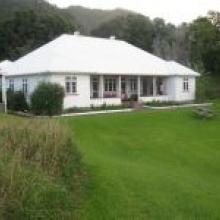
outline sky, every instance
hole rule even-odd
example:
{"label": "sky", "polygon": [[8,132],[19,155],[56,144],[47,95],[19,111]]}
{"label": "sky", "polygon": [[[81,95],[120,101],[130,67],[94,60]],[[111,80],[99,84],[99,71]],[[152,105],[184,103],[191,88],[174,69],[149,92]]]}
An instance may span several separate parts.
{"label": "sky", "polygon": [[91,8],[106,9],[122,8],[138,12],[150,17],[151,18],[160,17],[164,18],[167,22],[171,22],[178,25],[183,22],[188,22],[193,20],[199,16],[206,15],[209,10],[216,10],[220,11],[220,0],[48,0],[49,2],[58,6],[59,7],[67,7],[71,5],[78,5],[87,7]]}

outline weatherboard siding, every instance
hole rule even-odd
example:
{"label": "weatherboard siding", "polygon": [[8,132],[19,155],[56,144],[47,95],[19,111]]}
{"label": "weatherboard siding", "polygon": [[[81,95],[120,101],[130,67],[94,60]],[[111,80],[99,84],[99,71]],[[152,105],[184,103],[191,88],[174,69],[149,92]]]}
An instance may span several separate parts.
{"label": "weatherboard siding", "polygon": [[[90,75],[86,75],[82,74],[80,75],[74,74],[74,75],[77,79],[77,93],[75,94],[66,94],[64,100],[64,107],[65,109],[75,107],[81,107],[100,106],[104,104],[109,105],[120,105],[121,103],[121,99],[119,98],[100,98],[96,99],[90,98]],[[69,75],[68,74],[64,75],[52,75],[51,78],[51,82],[56,83],[58,83],[64,87],[65,87],[65,77]]]}
{"label": "weatherboard siding", "polygon": [[81,74],[82,75],[72,74],[67,74],[63,75],[52,75],[51,78],[51,82],[60,84],[62,86],[65,88],[65,77],[70,75],[74,75],[77,79],[77,90],[76,94],[65,94],[64,103],[64,107],[65,109],[75,107],[89,107],[90,105],[90,76]]}
{"label": "weatherboard siding", "polygon": [[14,76],[6,77],[6,84],[7,90],[9,87],[9,80],[12,79],[14,80],[14,91],[22,91],[23,89],[23,79],[27,79],[28,85],[28,91],[27,96],[29,101],[31,95],[34,91],[39,83],[42,82],[49,82],[50,80],[50,76],[48,75],[25,75],[23,76]]}
{"label": "weatherboard siding", "polygon": [[[75,107],[81,107],[100,106],[104,104],[109,105],[121,105],[121,98],[102,98],[94,99],[90,98],[90,75],[82,74],[75,74],[77,81],[77,94],[65,94],[64,103],[64,109]],[[196,85],[196,77],[189,77],[189,91],[184,93],[183,88],[183,82],[184,76],[171,76],[166,79],[165,83],[165,87],[167,92],[166,95],[160,96],[144,97],[140,97],[139,100],[144,102],[157,101],[177,101],[181,102],[188,101],[192,101],[195,99]],[[15,91],[22,91],[22,83],[23,79],[28,79],[28,92],[27,96],[29,101],[31,95],[37,86],[41,82],[50,82],[59,84],[65,88],[65,77],[74,74],[49,74],[47,75],[39,75],[17,76],[11,76],[6,78],[7,84],[7,88],[9,88],[9,79],[14,79],[14,87]]]}

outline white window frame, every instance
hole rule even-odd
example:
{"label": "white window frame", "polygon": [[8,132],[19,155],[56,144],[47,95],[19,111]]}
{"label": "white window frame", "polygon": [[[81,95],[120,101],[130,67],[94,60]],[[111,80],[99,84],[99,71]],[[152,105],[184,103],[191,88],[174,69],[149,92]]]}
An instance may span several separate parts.
{"label": "white window frame", "polygon": [[105,77],[104,80],[104,92],[117,92],[117,78],[115,77]]}
{"label": "white window frame", "polygon": [[14,91],[15,88],[14,87],[14,79],[9,79],[9,88],[13,93]]}
{"label": "white window frame", "polygon": [[183,92],[189,92],[189,77],[184,77],[183,80]]}
{"label": "white window frame", "polygon": [[65,93],[68,94],[77,94],[77,77],[75,76],[66,76],[65,79]]}
{"label": "white window frame", "polygon": [[25,95],[27,95],[28,91],[28,79],[27,78],[23,78],[22,81],[22,90]]}

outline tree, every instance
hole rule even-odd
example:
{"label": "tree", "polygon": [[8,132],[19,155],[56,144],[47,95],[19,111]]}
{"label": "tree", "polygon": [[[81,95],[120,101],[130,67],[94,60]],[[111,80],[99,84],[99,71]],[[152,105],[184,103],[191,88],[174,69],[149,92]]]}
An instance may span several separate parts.
{"label": "tree", "polygon": [[218,27],[209,19],[206,17],[201,17],[203,18],[199,18],[193,22],[190,26],[190,32],[189,36],[190,44],[190,59],[193,66],[198,68],[200,71],[203,70],[208,73],[215,74],[215,75],[220,74],[220,31]]}
{"label": "tree", "polygon": [[64,96],[64,91],[63,87],[58,84],[52,83],[40,83],[33,93],[31,97],[31,108],[32,112],[38,115],[54,115],[62,113]]}
{"label": "tree", "polygon": [[27,10],[29,11],[16,12],[12,18],[3,21],[0,25],[0,60],[5,59],[16,59],[21,56],[24,55],[34,49],[62,34],[67,32],[70,33],[74,31],[74,26],[67,21],[59,16],[54,15],[46,14],[42,16],[37,14],[31,10]]}
{"label": "tree", "polygon": [[7,105],[8,109],[15,111],[24,111],[29,109],[29,108],[25,95],[22,91],[14,91],[16,92],[9,90],[7,92]]}
{"label": "tree", "polygon": [[174,35],[174,40],[172,45],[172,49],[173,59],[185,65],[189,65],[190,63],[190,52],[189,33],[189,25],[185,23],[182,23],[180,26],[176,27]]}
{"label": "tree", "polygon": [[213,25],[219,28],[220,28],[220,12],[214,11],[209,11],[208,14],[208,18],[212,23]]}
{"label": "tree", "polygon": [[174,59],[173,56],[172,48],[174,40],[175,34],[174,36],[175,30],[175,26],[171,24],[166,24],[164,20],[160,18],[155,18],[153,21],[154,32],[153,47],[153,53],[158,56],[164,59],[169,60]]}
{"label": "tree", "polygon": [[122,39],[134,45],[150,52],[152,52],[153,48],[152,49],[153,41],[153,36],[154,32],[153,27],[151,20],[147,17],[137,14],[133,15],[130,15],[121,17],[117,17],[117,18],[112,20],[109,22],[105,23],[98,28],[92,31],[92,35],[98,36],[101,37],[108,37],[112,35],[116,35],[117,38]]}

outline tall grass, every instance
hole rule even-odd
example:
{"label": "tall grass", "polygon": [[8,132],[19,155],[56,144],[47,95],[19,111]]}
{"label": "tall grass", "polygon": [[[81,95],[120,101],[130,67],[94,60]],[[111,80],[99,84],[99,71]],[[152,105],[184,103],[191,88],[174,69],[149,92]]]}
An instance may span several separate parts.
{"label": "tall grass", "polygon": [[58,122],[50,120],[25,120],[4,118],[0,123],[0,219],[23,219],[72,219],[77,217],[83,196],[83,192],[84,172],[82,168],[80,156],[67,129]]}

